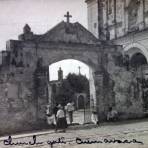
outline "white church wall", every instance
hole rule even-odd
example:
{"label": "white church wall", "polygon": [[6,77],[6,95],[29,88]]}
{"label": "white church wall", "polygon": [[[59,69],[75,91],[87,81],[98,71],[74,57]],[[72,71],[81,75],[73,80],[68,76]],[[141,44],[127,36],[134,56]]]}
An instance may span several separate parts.
{"label": "white church wall", "polygon": [[96,0],[93,1],[89,3],[88,4],[87,8],[88,12],[87,11],[88,17],[88,27],[89,31],[93,33],[97,38],[98,36],[98,5]]}

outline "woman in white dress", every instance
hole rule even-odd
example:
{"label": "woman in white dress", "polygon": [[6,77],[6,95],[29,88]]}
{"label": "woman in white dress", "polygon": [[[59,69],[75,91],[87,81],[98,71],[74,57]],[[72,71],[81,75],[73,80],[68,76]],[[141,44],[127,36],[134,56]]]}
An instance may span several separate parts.
{"label": "woman in white dress", "polygon": [[59,108],[56,115],[57,119],[56,130],[55,128],[56,132],[58,129],[62,129],[63,132],[66,132],[67,124],[67,123],[64,111],[63,107],[60,105],[57,107]]}

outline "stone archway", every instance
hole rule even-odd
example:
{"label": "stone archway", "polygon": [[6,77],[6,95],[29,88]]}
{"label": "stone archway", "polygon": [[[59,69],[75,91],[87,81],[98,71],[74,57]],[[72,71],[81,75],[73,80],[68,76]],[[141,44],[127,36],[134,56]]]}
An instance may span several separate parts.
{"label": "stone archway", "polygon": [[75,96],[77,97],[76,100],[77,105],[77,109],[84,109],[85,108],[86,100],[86,94],[84,93],[79,93]]}
{"label": "stone archway", "polygon": [[147,65],[147,60],[143,54],[138,52],[133,55],[132,56],[130,60],[130,65],[133,67],[137,67],[137,68],[143,65]]}
{"label": "stone archway", "polygon": [[135,76],[133,77],[136,77],[137,81],[137,83],[140,87],[139,86],[141,93],[141,100],[143,108],[143,111],[147,111],[148,109],[148,90],[147,92],[148,86],[148,76],[147,78],[148,70],[148,51],[145,47],[138,43],[134,43],[130,45],[129,45],[124,48],[125,54],[129,55],[129,62],[131,69],[132,69]]}
{"label": "stone archway", "polygon": [[[82,45],[78,45],[77,43],[77,48],[72,46],[70,46],[67,44],[61,44],[60,47],[55,45],[54,49],[50,49],[50,48],[49,44],[44,50],[41,48],[38,49],[39,54],[40,52],[40,58],[41,56],[43,61],[41,71],[43,71],[42,69],[48,70],[46,69],[48,66],[49,65],[55,63],[55,62],[70,58],[71,59],[79,60],[80,61],[87,64],[92,70],[93,71],[89,74],[93,75],[91,77],[92,79],[91,86],[92,84],[94,89],[95,89],[94,79],[95,75],[94,74],[96,70],[97,72],[97,67],[99,67],[98,61],[98,57],[97,48],[99,47],[89,46],[92,50],[93,48],[96,49],[91,51],[88,47],[82,47]],[[48,102],[44,101],[46,100],[47,96],[41,96],[37,95],[38,99],[38,105],[39,107],[44,106],[48,103]],[[44,112],[45,108],[43,107],[42,108],[39,112],[39,108],[37,113],[39,118],[42,119],[44,118],[44,115],[43,115],[45,111]],[[38,89],[35,91],[40,92],[42,90],[38,91],[39,89],[40,88],[44,90],[45,86],[49,84],[48,83],[44,84],[42,85],[42,83],[40,87],[38,84]],[[93,106],[97,106],[96,96],[95,96],[96,94],[95,90],[94,90],[92,95],[95,97],[93,99],[95,99],[94,104]],[[47,73],[45,76],[44,72],[42,76],[39,77],[43,77],[42,82],[44,81],[47,82],[47,77],[46,79]],[[68,45],[70,47],[67,49]],[[53,101],[51,100],[48,101],[51,102]],[[38,65],[37,69],[39,68],[40,69]],[[36,71],[40,71],[40,70],[36,70]],[[46,70],[45,74],[47,72]],[[56,49],[56,54],[55,52]],[[81,46],[81,50],[80,48]],[[44,89],[43,86],[44,85]],[[44,97],[45,99],[43,99]]]}
{"label": "stone archway", "polygon": [[[75,109],[76,109],[74,113],[74,118],[73,122],[76,123],[80,124],[89,123],[91,122],[90,98],[90,94],[94,97],[92,98],[96,100],[96,93],[94,81],[93,73],[88,70],[92,69],[90,70],[92,71],[93,69],[89,66],[80,61],[72,59],[68,59],[64,60],[64,59],[61,61],[59,61],[50,65],[49,66],[49,72],[54,69],[56,72],[56,73],[54,72],[54,75],[58,75],[58,80],[57,78],[53,80],[50,76],[50,78],[51,78],[49,82],[49,87],[51,87],[51,89],[54,88],[54,83],[56,86],[56,88],[57,92],[50,91],[49,103],[53,105],[49,105],[53,108],[55,105],[60,104],[64,106],[69,102],[68,100],[72,101],[74,104]],[[62,76],[65,68],[66,72],[67,71],[65,67],[63,70],[63,63],[65,63],[70,66],[70,70],[74,69],[71,67],[75,65],[73,64],[78,64],[78,62],[81,66],[86,65],[82,68],[85,69],[87,66],[87,77],[84,82],[84,80],[85,76],[83,74],[83,70],[81,70],[81,74],[79,76],[75,77],[77,75],[74,75],[75,80],[80,84],[80,87],[77,85],[77,87],[81,89],[82,84],[81,82],[83,82],[83,83],[85,86],[85,88],[88,86],[89,87],[87,91],[84,89],[83,88],[83,92],[80,93],[78,89],[74,90],[72,88],[72,91],[74,93],[66,93],[65,90],[72,92],[70,91],[71,90],[65,88],[62,84],[66,84],[66,86],[69,86],[69,84],[65,77],[61,77],[63,78],[61,80],[59,76],[59,72],[62,68]],[[77,78],[81,78],[81,80],[82,80],[80,83],[77,81]],[[73,80],[71,86],[75,85],[74,81]],[[55,68],[54,68],[53,67],[59,68],[58,72]],[[91,74],[91,82],[89,78],[89,77]],[[88,82],[86,87],[86,82],[87,81]],[[63,90],[64,93],[63,94],[61,90]],[[72,63],[71,65],[67,63]],[[65,76],[69,75],[68,74],[64,75]],[[97,106],[95,105],[97,104],[93,105],[93,106]],[[82,120],[86,119],[85,120],[85,121]],[[58,61],[58,56],[57,59]],[[50,74],[53,76],[51,73]],[[67,68],[69,68],[68,66]],[[69,88],[71,88],[70,86]],[[91,89],[91,93],[90,91]],[[84,101],[85,99],[85,103]],[[92,104],[91,106],[92,108]],[[70,72],[71,74],[71,71]],[[73,73],[72,74],[73,76]],[[64,87],[61,87],[62,86]],[[68,121],[68,118],[67,119]]]}
{"label": "stone archway", "polygon": [[125,53],[129,54],[130,57],[136,53],[138,52],[144,54],[144,55],[146,58],[148,62],[148,51],[145,47],[140,44],[136,43],[132,43],[132,44],[125,46],[124,49]]}
{"label": "stone archway", "polygon": [[[113,96],[108,93],[113,93],[112,92],[112,90],[107,92],[105,95],[104,92],[103,86],[107,90],[108,87],[111,87],[108,85],[102,86],[104,85],[104,82],[106,78],[111,79],[107,76],[110,75],[107,71],[107,58],[108,60],[107,54],[110,54],[110,56],[113,56],[108,49],[116,50],[118,49],[114,49],[114,46],[104,47],[106,46],[90,44],[88,45],[84,44],[58,43],[58,44],[53,43],[42,46],[42,41],[41,44],[38,44],[38,53],[43,60],[43,67],[46,67],[51,64],[65,59],[74,59],[82,62],[91,67],[91,81],[91,86],[94,91],[91,90],[91,101],[90,99],[92,110],[96,109],[95,110],[100,113],[100,118],[105,119],[107,111],[110,105],[108,104],[112,102],[110,99],[110,101],[104,100],[104,97],[107,97],[107,95]],[[113,58],[117,58],[119,56],[121,56],[121,52],[116,52]],[[42,100],[43,97],[38,97],[38,100]],[[111,59],[113,63],[114,63],[116,59]],[[41,106],[43,105],[39,105],[37,106]],[[101,49],[103,48],[104,50]],[[38,101],[41,102],[43,101]]]}
{"label": "stone archway", "polygon": [[84,104],[85,99],[83,95],[80,95],[78,98],[77,103],[78,101],[78,109],[83,109],[84,107],[85,102]]}
{"label": "stone archway", "polygon": [[[117,73],[116,70],[119,69],[122,62],[122,52],[121,54],[122,48],[121,46],[116,46],[110,43],[101,42],[96,38],[79,23],[69,23],[61,22],[51,30],[42,35],[38,35],[31,33],[31,29],[19,36],[19,40],[10,40],[7,44],[7,54],[2,54],[3,58],[0,74],[0,78],[2,81],[0,89],[2,93],[1,97],[6,95],[3,93],[6,88],[5,85],[7,83],[13,84],[21,90],[14,100],[15,107],[12,111],[9,116],[9,120],[12,125],[13,122],[13,126],[6,124],[7,126],[0,128],[4,134],[8,127],[11,131],[26,130],[35,129],[36,126],[41,128],[46,126],[46,118],[45,113],[46,107],[48,100],[48,82],[47,78],[49,74],[48,73],[48,66],[51,64],[64,59],[73,59],[81,61],[91,67],[91,84],[93,88],[91,92],[91,100],[90,100],[92,109],[97,111],[100,118],[100,120],[105,120],[106,116],[109,106],[115,103],[116,97],[114,90],[114,83],[116,83],[113,78],[116,78]],[[7,106],[4,113],[0,114],[0,118],[10,109]],[[3,125],[8,121],[4,119],[3,121],[0,121]],[[17,122],[12,119],[18,118]],[[25,127],[22,123],[26,122]],[[5,76],[9,76],[6,80]],[[5,106],[8,102],[4,102]],[[23,107],[19,108],[21,104]],[[21,64],[19,64],[21,60]]]}
{"label": "stone archway", "polygon": [[129,63],[131,67],[136,68],[136,69],[142,67],[140,68],[144,67],[142,68],[147,69],[146,66],[147,68],[148,60],[148,50],[143,46],[137,43],[132,43],[134,44],[129,45],[124,48],[125,54],[129,56]]}

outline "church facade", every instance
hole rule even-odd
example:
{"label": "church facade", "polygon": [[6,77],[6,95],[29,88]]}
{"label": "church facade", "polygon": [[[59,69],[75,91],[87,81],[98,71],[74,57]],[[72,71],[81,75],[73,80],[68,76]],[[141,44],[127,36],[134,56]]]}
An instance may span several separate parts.
{"label": "church facade", "polygon": [[140,82],[141,80],[142,88],[142,95],[143,105],[146,109],[144,110],[147,110],[148,103],[148,86],[147,82],[148,76],[148,64],[147,66],[148,58],[148,37],[147,39],[148,33],[148,1],[146,0],[86,0],[88,13],[88,28],[98,39],[106,41],[112,42],[116,45],[121,45],[123,48],[123,53],[126,57],[128,64],[129,71],[135,74],[135,78]]}
{"label": "church facade", "polygon": [[131,58],[138,53],[141,53],[148,61],[148,41],[147,37],[148,33],[148,1],[146,0],[86,0],[87,5],[88,9],[88,28],[95,36],[101,40],[108,40],[112,41],[116,44],[118,45],[122,45],[124,49],[130,57]]}

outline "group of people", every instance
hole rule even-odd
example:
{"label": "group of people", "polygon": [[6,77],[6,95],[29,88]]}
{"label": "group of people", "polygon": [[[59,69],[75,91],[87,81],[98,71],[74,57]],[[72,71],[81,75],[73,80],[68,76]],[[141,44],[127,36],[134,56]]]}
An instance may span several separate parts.
{"label": "group of people", "polygon": [[[75,109],[74,108],[74,103],[70,102],[65,106],[65,107],[60,104],[56,104],[56,105],[50,113],[49,108],[49,106],[46,113],[47,115],[47,121],[49,125],[53,128],[55,128],[56,133],[59,130],[63,130],[61,131],[66,132],[66,128],[68,127],[66,116],[66,112],[68,114],[69,122],[71,125],[73,122],[73,113]],[[111,107],[110,107],[108,112],[107,115],[107,121],[116,121],[118,118],[118,112],[114,109]],[[93,124],[99,125],[98,115],[96,111],[93,111],[91,116],[91,120]]]}
{"label": "group of people", "polygon": [[66,117],[66,113],[68,113],[68,117],[69,117],[70,124],[72,124],[73,120],[73,119],[74,103],[70,102],[65,106],[65,107],[60,104],[56,104],[56,105],[51,112],[50,114],[49,112],[49,108],[47,108],[47,120],[48,124],[52,127],[54,127],[56,132],[59,130],[62,130],[64,132],[66,132],[67,125],[68,126]]}
{"label": "group of people", "polygon": [[[117,121],[118,119],[118,115],[119,115],[117,111],[117,110],[112,107],[109,107],[109,109],[107,115],[107,121]],[[98,115],[96,111],[93,111],[91,117],[92,124],[93,123],[97,125],[99,125]]]}

